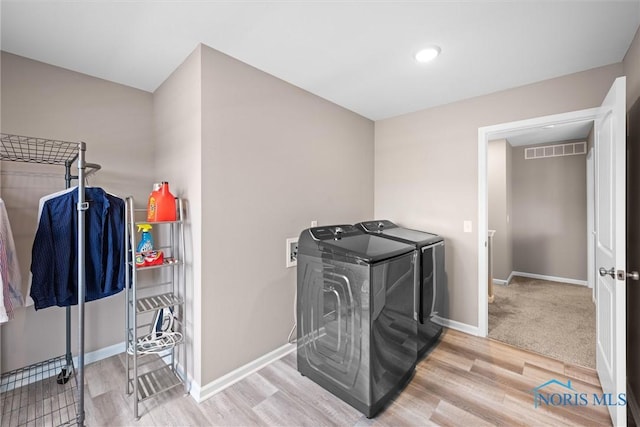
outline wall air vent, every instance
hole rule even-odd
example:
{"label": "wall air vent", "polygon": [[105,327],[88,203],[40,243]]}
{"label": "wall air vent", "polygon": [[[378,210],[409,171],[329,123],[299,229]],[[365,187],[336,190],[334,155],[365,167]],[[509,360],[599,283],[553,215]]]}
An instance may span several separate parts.
{"label": "wall air vent", "polygon": [[574,143],[568,143],[556,145],[550,145],[548,146],[525,148],[525,159],[527,160],[562,156],[581,155],[586,154],[586,142],[576,142]]}

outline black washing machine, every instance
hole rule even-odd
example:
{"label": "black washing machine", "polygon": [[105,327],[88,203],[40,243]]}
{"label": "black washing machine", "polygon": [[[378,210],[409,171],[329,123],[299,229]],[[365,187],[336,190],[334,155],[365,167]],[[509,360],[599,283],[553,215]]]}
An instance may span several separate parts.
{"label": "black washing machine", "polygon": [[422,358],[437,342],[442,330],[442,326],[432,321],[437,314],[438,298],[444,296],[446,286],[445,273],[445,252],[444,239],[440,236],[430,233],[400,227],[388,220],[365,221],[355,225],[370,235],[375,235],[414,246],[418,253],[415,296],[417,302],[416,306],[418,325],[418,358]]}
{"label": "black washing machine", "polygon": [[367,234],[352,225],[338,225],[311,228],[303,231],[299,237],[297,261],[297,367],[300,372],[369,417],[374,416],[410,379],[414,371],[417,357],[417,325],[412,315],[413,295],[416,253],[414,246]]}

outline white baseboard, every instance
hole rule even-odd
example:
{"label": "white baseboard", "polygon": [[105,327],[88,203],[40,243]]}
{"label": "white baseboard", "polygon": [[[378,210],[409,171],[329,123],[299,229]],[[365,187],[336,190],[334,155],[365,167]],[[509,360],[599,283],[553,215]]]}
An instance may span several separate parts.
{"label": "white baseboard", "polygon": [[479,336],[479,328],[475,326],[470,325],[460,322],[448,319],[445,319],[439,316],[434,316],[432,319],[435,323],[445,327],[457,330],[475,336]]}
{"label": "white baseboard", "polygon": [[512,279],[514,275],[514,272],[512,271],[506,280],[498,279],[493,278],[493,283],[496,285],[504,286],[508,286]]}
{"label": "white baseboard", "polygon": [[190,393],[193,398],[199,403],[211,397],[217,393],[232,385],[269,364],[296,350],[296,345],[290,344],[285,344],[277,349],[258,358],[201,387],[201,386],[192,380]]}
{"label": "white baseboard", "polygon": [[[125,341],[117,344],[94,351],[93,352],[85,353],[84,358],[84,364],[87,365],[107,358],[124,352],[126,351],[126,346]],[[73,357],[74,362],[74,366],[78,367],[78,356]]]}
{"label": "white baseboard", "polygon": [[523,272],[514,271],[510,276],[518,276],[549,281],[565,283],[584,286],[588,286],[587,280],[582,280],[552,276],[543,275]]}

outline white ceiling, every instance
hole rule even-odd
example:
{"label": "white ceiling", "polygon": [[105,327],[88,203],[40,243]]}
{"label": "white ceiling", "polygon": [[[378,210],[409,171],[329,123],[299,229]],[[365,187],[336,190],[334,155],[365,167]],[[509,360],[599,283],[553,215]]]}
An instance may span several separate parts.
{"label": "white ceiling", "polygon": [[[640,0],[616,1],[340,1],[121,1],[1,0],[1,47],[5,51],[145,90],[154,91],[200,42],[374,120],[385,118],[621,61],[640,23]],[[417,65],[412,55],[424,45],[440,45],[443,53],[431,64]]]}

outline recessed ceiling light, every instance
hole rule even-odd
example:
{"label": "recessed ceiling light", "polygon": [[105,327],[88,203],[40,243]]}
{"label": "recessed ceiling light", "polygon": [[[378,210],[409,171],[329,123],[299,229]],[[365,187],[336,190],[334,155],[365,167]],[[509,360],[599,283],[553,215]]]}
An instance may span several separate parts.
{"label": "recessed ceiling light", "polygon": [[544,129],[551,129],[555,127],[555,124],[550,124],[552,125],[548,125],[541,127]]}
{"label": "recessed ceiling light", "polygon": [[433,46],[426,48],[419,51],[415,54],[415,60],[419,63],[426,63],[436,58],[440,54],[441,50],[438,46]]}

